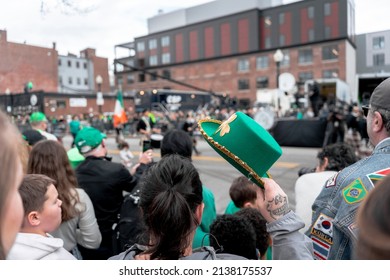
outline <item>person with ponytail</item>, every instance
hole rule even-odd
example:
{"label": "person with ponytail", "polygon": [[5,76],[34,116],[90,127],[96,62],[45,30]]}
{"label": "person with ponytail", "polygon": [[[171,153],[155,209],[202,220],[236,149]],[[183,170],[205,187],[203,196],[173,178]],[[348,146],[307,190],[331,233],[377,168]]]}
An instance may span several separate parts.
{"label": "person with ponytail", "polygon": [[141,188],[140,205],[143,215],[143,219],[146,229],[145,233],[144,244],[136,244],[120,254],[109,259],[130,260],[156,260],[197,259],[205,260],[220,259],[246,259],[239,256],[228,254],[219,253],[211,247],[203,247],[196,250],[192,250],[192,243],[195,233],[197,227],[201,221],[204,207],[202,193],[202,182],[200,181],[199,174],[189,159],[176,154],[171,154],[163,157],[159,162],[148,169],[139,183]]}

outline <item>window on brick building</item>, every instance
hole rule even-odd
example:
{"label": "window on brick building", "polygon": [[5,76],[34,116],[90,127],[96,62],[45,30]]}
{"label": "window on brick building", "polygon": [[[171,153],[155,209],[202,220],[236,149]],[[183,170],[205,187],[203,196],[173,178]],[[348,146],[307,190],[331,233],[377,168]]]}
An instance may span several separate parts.
{"label": "window on brick building", "polygon": [[150,78],[151,81],[156,81],[158,77],[157,76],[157,72],[155,71],[151,72],[149,73],[151,73]]}
{"label": "window on brick building", "polygon": [[314,29],[309,29],[308,32],[308,41],[314,41],[315,38]]}
{"label": "window on brick building", "polygon": [[157,40],[155,39],[151,39],[150,38],[149,43],[148,45],[150,50],[152,49],[156,49],[157,47]]}
{"label": "window on brick building", "polygon": [[329,3],[324,3],[324,15],[327,16],[331,15],[331,4]]}
{"label": "window on brick building", "polygon": [[68,61],[68,67],[71,67],[72,65],[72,63],[69,59]]}
{"label": "window on brick building", "polygon": [[171,74],[170,70],[165,69],[165,70],[162,71],[162,76],[169,79],[171,78]]}
{"label": "window on brick building", "polygon": [[337,60],[339,55],[338,50],[338,46],[336,45],[329,45],[327,46],[323,46],[322,49],[322,60]]}
{"label": "window on brick building", "polygon": [[269,60],[268,56],[264,55],[265,56],[260,56],[256,58],[256,69],[267,69],[269,66]]}
{"label": "window on brick building", "polygon": [[157,55],[153,55],[149,57],[149,64],[150,66],[154,66],[157,65],[158,60],[157,59]]}
{"label": "window on brick building", "polygon": [[130,74],[128,75],[127,76],[127,84],[133,84],[134,82],[134,75]]}
{"label": "window on brick building", "polygon": [[144,73],[140,73],[138,76],[138,81],[141,82],[145,82],[145,74]]}
{"label": "window on brick building", "polygon": [[137,42],[136,47],[137,45],[137,51],[141,52],[145,51],[145,44],[142,40],[141,42]]}
{"label": "window on brick building", "polygon": [[373,49],[383,49],[385,46],[385,40],[383,36],[379,36],[381,37],[374,37],[373,40]]}
{"label": "window on brick building", "polygon": [[66,108],[66,101],[64,100],[57,100],[56,103],[56,107],[59,108],[63,109]]}
{"label": "window on brick building", "polygon": [[323,70],[322,73],[322,78],[337,78],[338,76],[338,70],[336,69],[332,69],[328,70]]}
{"label": "window on brick building", "polygon": [[284,46],[285,44],[285,35],[281,34],[280,36],[279,34],[279,44],[280,46]]}
{"label": "window on brick building", "polygon": [[145,59],[144,58],[140,58],[139,60],[138,58],[138,66],[142,68],[145,66]]}
{"label": "window on brick building", "polygon": [[283,59],[280,64],[281,67],[286,67],[290,65],[290,54],[288,50],[281,51],[283,52]]}
{"label": "window on brick building", "polygon": [[238,82],[238,89],[241,90],[246,90],[250,88],[249,84],[249,80],[247,79],[239,79]]}
{"label": "window on brick building", "polygon": [[309,72],[300,72],[298,75],[299,81],[301,82],[305,82],[305,81],[313,79],[313,74],[310,70]]}
{"label": "window on brick building", "polygon": [[257,77],[256,80],[256,87],[257,89],[268,88],[269,83],[268,78],[269,77],[263,76],[259,77]]}
{"label": "window on brick building", "polygon": [[271,48],[271,39],[269,36],[265,38],[265,48]]}
{"label": "window on brick building", "polygon": [[165,36],[161,38],[161,45],[162,47],[166,47],[170,45],[170,38],[169,36]]}
{"label": "window on brick building", "polygon": [[170,55],[170,53],[163,53],[162,56],[162,64],[167,64],[171,62]]}
{"label": "window on brick building", "polygon": [[283,12],[279,14],[279,25],[283,25],[285,21],[285,12],[284,14]]}
{"label": "window on brick building", "polygon": [[238,62],[237,66],[237,70],[238,72],[242,72],[249,71],[250,64],[249,63],[249,59],[239,59]]}
{"label": "window on brick building", "polygon": [[376,66],[381,66],[385,65],[385,57],[384,53],[377,53],[379,54],[374,54],[373,57],[373,65]]}
{"label": "window on brick building", "polygon": [[301,64],[305,64],[312,63],[313,61],[313,56],[312,49],[302,49],[298,51],[298,63]]}
{"label": "window on brick building", "polygon": [[331,27],[327,26],[324,26],[324,35],[325,39],[327,39],[331,38]]}
{"label": "window on brick building", "polygon": [[122,76],[118,76],[117,79],[117,84],[119,85],[123,85],[123,77]]}
{"label": "window on brick building", "polygon": [[314,19],[314,8],[315,7],[311,6],[307,8],[307,15],[309,19]]}

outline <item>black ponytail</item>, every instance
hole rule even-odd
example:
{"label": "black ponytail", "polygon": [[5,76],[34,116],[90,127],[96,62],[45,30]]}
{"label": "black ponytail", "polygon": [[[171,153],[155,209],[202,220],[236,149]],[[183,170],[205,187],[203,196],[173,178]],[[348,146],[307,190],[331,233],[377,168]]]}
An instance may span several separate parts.
{"label": "black ponytail", "polygon": [[189,160],[178,155],[169,155],[164,157],[155,165],[149,169],[141,182],[141,193],[140,206],[143,211],[145,224],[149,235],[149,249],[144,253],[149,253],[152,259],[177,259],[183,256],[185,249],[190,246],[192,241],[189,236],[195,229],[198,224],[194,214],[196,209],[202,202],[202,185],[198,173],[195,168]]}

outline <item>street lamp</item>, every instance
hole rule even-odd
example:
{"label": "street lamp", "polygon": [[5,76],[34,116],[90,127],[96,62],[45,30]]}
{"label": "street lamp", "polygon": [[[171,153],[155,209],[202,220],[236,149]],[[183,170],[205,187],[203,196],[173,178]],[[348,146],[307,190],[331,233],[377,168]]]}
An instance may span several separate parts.
{"label": "street lamp", "polygon": [[276,107],[278,114],[279,114],[281,107],[281,96],[280,98],[281,93],[279,89],[279,82],[280,68],[280,64],[283,59],[284,56],[282,51],[279,49],[277,49],[273,56],[274,60],[276,64],[276,79],[277,97],[277,103],[278,101],[277,108]]}
{"label": "street lamp", "polygon": [[8,88],[6,88],[5,93],[7,97],[7,105],[8,104],[6,108],[7,112],[7,113],[11,114],[12,112],[12,108],[13,104],[11,103],[13,103],[12,96],[11,97],[11,102],[8,102],[9,101],[9,97],[11,93],[10,89]]}
{"label": "street lamp", "polygon": [[95,80],[98,87],[97,96],[97,102],[96,100],[99,109],[99,113],[102,114],[102,105],[104,105],[104,101],[103,96],[101,89],[101,86],[103,82],[103,78],[99,75],[98,75]]}
{"label": "street lamp", "polygon": [[276,64],[276,88],[279,89],[279,82],[280,68],[280,64],[283,59],[284,55],[282,51],[279,49],[277,49],[273,56],[274,60]]}

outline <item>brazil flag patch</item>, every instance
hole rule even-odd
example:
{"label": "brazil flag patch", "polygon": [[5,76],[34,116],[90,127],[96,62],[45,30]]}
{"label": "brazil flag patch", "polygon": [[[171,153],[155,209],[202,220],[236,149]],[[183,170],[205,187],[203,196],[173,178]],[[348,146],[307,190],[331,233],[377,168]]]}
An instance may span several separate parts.
{"label": "brazil flag patch", "polygon": [[345,201],[349,204],[353,204],[362,201],[362,199],[366,196],[367,192],[367,191],[363,184],[362,183],[361,179],[357,179],[343,189],[343,197]]}

